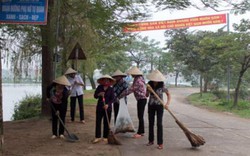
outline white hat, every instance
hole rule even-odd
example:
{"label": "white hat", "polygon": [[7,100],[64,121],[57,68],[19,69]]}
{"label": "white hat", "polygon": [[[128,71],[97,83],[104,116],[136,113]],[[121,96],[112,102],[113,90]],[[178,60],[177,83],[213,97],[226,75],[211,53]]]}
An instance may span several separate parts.
{"label": "white hat", "polygon": [[72,74],[76,74],[77,72],[77,71],[71,68],[68,68],[64,75]]}
{"label": "white hat", "polygon": [[152,71],[149,75],[146,76],[148,80],[149,79],[151,81],[160,82],[164,82],[166,79],[162,73],[158,70],[156,70]]}
{"label": "white hat", "polygon": [[127,75],[119,70],[117,70],[113,73],[112,77],[119,76],[126,77]]}
{"label": "white hat", "polygon": [[143,75],[143,73],[135,66],[133,67],[127,71],[128,74],[133,75]]}
{"label": "white hat", "polygon": [[112,85],[116,80],[111,77],[112,76],[106,75],[104,75],[102,76],[98,79],[97,80],[98,83],[101,84],[102,79],[110,79],[112,81]]}
{"label": "white hat", "polygon": [[71,85],[67,78],[63,75],[64,76],[61,76],[57,78],[54,80],[52,81],[55,83],[67,86],[71,86]]}

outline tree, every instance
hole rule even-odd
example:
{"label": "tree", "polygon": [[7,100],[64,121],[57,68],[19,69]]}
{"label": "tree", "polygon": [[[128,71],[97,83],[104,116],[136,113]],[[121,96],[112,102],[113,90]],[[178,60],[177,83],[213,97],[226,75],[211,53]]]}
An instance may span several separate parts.
{"label": "tree", "polygon": [[154,0],[153,3],[157,6],[155,7],[159,8],[163,10],[170,9],[176,9],[180,10],[184,9],[188,7],[192,4],[190,1],[191,0],[183,0],[179,1],[173,0]]}
{"label": "tree", "polygon": [[221,38],[225,43],[227,47],[227,49],[223,55],[224,58],[226,58],[232,62],[234,62],[234,71],[238,72],[237,77],[238,75],[238,80],[237,80],[235,89],[233,107],[237,107],[239,94],[240,88],[243,78],[244,74],[246,73],[250,66],[250,51],[249,46],[250,40],[249,33],[245,33],[247,32],[243,33],[232,33],[229,35],[225,37]]}
{"label": "tree", "polygon": [[139,36],[138,38],[135,38],[131,40],[130,44],[127,45],[127,47],[126,51],[130,60],[131,64],[135,63],[137,67],[141,68],[146,66],[149,65],[150,65],[150,70],[152,70],[157,67],[158,61],[163,50],[159,46],[159,42],[157,42],[154,40],[149,40],[148,37],[143,37]]}
{"label": "tree", "polygon": [[[170,30],[166,32],[167,35],[171,37],[171,38],[167,43],[168,47],[175,58],[177,60],[182,64],[183,63],[190,71],[195,70],[199,72],[200,74],[200,92],[206,92],[208,83],[212,79],[209,79],[209,72],[212,68],[214,66],[219,63],[219,61],[217,57],[220,47],[216,45],[216,44],[215,38],[217,37],[216,33],[211,32],[201,31],[197,32],[196,34],[188,33],[186,29],[181,29],[179,30]],[[203,87],[203,81],[201,80],[204,80],[204,90]]]}

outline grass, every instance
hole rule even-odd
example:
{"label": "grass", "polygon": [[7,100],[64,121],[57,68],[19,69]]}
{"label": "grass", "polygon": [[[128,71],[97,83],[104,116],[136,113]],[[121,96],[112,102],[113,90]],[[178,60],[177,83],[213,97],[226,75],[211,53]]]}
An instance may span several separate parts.
{"label": "grass", "polygon": [[229,103],[225,100],[227,99],[219,99],[218,97],[211,93],[203,93],[201,98],[200,93],[197,93],[193,94],[188,97],[188,101],[192,104],[196,106],[204,108],[215,111],[224,112],[229,112],[240,117],[250,119],[250,105],[249,101],[243,100],[239,100],[237,107],[232,107],[233,105],[233,101],[229,101]]}
{"label": "grass", "polygon": [[85,90],[84,93],[84,104],[89,105],[93,105],[97,103],[97,99],[94,98],[94,94],[95,90]]}

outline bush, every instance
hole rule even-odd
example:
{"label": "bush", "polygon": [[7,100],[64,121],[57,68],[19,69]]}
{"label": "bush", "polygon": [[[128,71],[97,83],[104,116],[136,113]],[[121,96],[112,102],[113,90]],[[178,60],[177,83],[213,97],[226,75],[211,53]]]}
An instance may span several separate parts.
{"label": "bush", "polygon": [[[214,95],[220,99],[225,99],[227,96],[227,92],[226,91],[222,91],[216,90],[212,92]],[[231,97],[232,97],[232,96],[231,95]]]}
{"label": "bush", "polygon": [[27,95],[21,100],[15,104],[14,110],[14,114],[12,116],[12,120],[19,120],[31,118],[39,116],[41,113],[41,95],[37,94],[39,95]]}

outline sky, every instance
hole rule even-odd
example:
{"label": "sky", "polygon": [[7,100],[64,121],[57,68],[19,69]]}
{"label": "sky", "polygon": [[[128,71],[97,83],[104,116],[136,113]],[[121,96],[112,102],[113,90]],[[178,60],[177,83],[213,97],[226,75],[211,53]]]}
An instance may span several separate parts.
{"label": "sky", "polygon": [[[161,21],[186,18],[201,16],[208,15],[224,14],[229,13],[229,30],[232,31],[233,31],[233,29],[232,24],[235,23],[239,24],[241,19],[244,18],[249,18],[250,14],[250,13],[242,15],[238,15],[230,14],[230,12],[229,11],[225,11],[217,12],[211,9],[199,10],[194,8],[190,8],[186,10],[176,10],[168,11],[170,10],[160,11],[154,12],[151,18],[150,18],[146,21]],[[153,39],[160,42],[160,46],[164,47],[165,39],[164,34],[165,30],[153,30],[149,31],[144,31],[137,33],[142,36],[147,36],[150,38],[148,39]],[[208,31],[216,31],[226,25],[227,24],[215,24],[217,25],[200,26],[192,27],[187,30],[193,31],[197,30]],[[225,10],[225,8],[220,9],[223,10]],[[224,30],[226,31],[226,27]]]}

